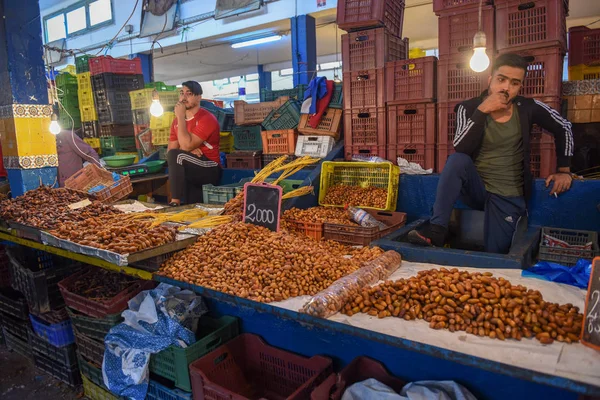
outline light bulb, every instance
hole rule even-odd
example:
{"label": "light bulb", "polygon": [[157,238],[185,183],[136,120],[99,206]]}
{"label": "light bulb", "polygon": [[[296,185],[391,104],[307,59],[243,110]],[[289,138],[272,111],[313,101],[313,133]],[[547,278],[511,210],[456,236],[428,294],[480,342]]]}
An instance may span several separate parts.
{"label": "light bulb", "polygon": [[490,63],[489,57],[486,53],[486,47],[479,47],[474,49],[474,53],[470,60],[470,67],[473,71],[478,72],[483,72],[489,67]]}
{"label": "light bulb", "polygon": [[163,107],[160,103],[159,99],[154,99],[150,107],[150,114],[155,117],[159,117],[163,115],[164,111]]}
{"label": "light bulb", "polygon": [[54,113],[51,117],[51,122],[49,126],[49,132],[55,135],[59,134],[61,132],[61,128],[58,122],[57,117]]}

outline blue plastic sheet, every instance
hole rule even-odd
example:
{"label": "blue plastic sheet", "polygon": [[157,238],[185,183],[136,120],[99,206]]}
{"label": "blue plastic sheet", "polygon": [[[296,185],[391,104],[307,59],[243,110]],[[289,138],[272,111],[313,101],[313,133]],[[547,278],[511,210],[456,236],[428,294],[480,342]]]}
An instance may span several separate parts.
{"label": "blue plastic sheet", "polygon": [[560,264],[542,261],[527,270],[522,270],[522,277],[532,277],[554,282],[567,284],[586,289],[590,278],[591,270],[591,261],[584,259],[580,259],[574,267],[568,267]]}
{"label": "blue plastic sheet", "polygon": [[200,316],[206,313],[207,309],[201,297],[188,290],[183,290],[174,286],[162,283],[156,289],[142,292],[129,301],[129,309],[122,313],[124,322],[112,328],[105,338],[105,352],[103,366],[103,379],[106,386],[115,394],[135,400],[145,400],[149,381],[149,371],[148,366],[151,354],[157,353],[172,345],[185,347],[196,342],[195,334]]}

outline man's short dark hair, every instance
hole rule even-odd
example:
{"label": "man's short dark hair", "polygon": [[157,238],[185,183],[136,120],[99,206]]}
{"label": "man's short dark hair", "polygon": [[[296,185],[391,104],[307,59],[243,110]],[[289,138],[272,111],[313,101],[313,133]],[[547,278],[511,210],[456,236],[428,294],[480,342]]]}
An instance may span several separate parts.
{"label": "man's short dark hair", "polygon": [[493,73],[503,66],[507,66],[522,69],[527,73],[528,63],[525,58],[517,54],[511,53],[507,53],[499,56],[495,59],[492,68],[492,73]]}
{"label": "man's short dark hair", "polygon": [[198,82],[194,81],[187,81],[182,83],[182,86],[184,86],[188,88],[195,96],[202,95],[203,91],[201,86]]}

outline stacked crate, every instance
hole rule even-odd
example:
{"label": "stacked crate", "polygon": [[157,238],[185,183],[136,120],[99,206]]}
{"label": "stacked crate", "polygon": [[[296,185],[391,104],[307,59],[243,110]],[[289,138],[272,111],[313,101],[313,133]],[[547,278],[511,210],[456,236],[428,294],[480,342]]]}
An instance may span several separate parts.
{"label": "stacked crate", "polygon": [[350,160],[356,156],[387,158],[386,82],[385,69],[385,62],[406,59],[408,54],[408,39],[401,39],[404,10],[404,0],[373,0],[369,6],[358,0],[344,0],[338,2],[337,15],[338,26],[349,33],[342,35],[342,58],[344,105],[344,137],[345,159]]}
{"label": "stacked crate", "polygon": [[59,108],[59,124],[64,129],[78,129],[81,125],[81,121],[78,97],[78,86],[77,77],[67,72],[64,72],[57,75],[55,79],[55,82],[58,94],[58,99],[62,107]]}

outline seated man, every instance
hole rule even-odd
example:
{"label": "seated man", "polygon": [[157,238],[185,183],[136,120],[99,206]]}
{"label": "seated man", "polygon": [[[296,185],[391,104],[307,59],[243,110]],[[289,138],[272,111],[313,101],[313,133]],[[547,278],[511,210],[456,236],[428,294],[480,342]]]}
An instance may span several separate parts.
{"label": "seated man", "polygon": [[457,126],[453,144],[457,152],[448,158],[440,177],[430,225],[424,229],[409,232],[408,238],[411,243],[429,246],[443,247],[452,210],[456,200],[460,199],[471,208],[485,211],[484,228],[485,248],[487,252],[505,253],[509,251],[514,233],[520,218],[526,215],[526,201],[529,197],[532,185],[532,176],[530,171],[531,131],[532,125],[536,124],[554,135],[558,171],[546,178],[546,187],[554,181],[550,194],[556,196],[568,190],[571,185],[570,160],[573,153],[573,138],[570,123],[557,112],[538,100],[518,96],[526,74],[528,64],[523,58],[515,54],[505,54],[499,56],[494,62],[488,88],[481,96],[466,101],[456,106]]}
{"label": "seated man", "polygon": [[171,205],[189,204],[202,202],[202,184],[218,184],[221,176],[221,171],[219,147],[220,137],[220,126],[215,116],[208,111],[200,107],[200,101],[202,97],[202,89],[200,83],[193,81],[187,81],[182,84],[179,101],[175,107],[175,119],[171,127],[167,156],[169,171],[169,181],[172,198]]}

